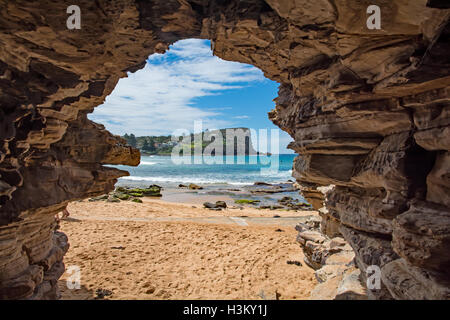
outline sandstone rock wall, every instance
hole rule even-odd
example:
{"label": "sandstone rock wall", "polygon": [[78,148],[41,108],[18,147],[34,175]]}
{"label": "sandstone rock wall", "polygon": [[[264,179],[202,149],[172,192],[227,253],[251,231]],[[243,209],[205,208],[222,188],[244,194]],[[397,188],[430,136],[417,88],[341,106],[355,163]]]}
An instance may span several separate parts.
{"label": "sandstone rock wall", "polygon": [[[449,298],[448,272],[450,245],[449,180],[450,30],[448,5],[440,1],[330,0],[230,0],[140,0],[16,1],[0,0],[0,298],[56,298],[56,281],[63,270],[62,259],[68,243],[60,233],[54,233],[53,216],[70,201],[109,192],[118,178],[128,173],[101,166],[105,164],[139,164],[139,152],[87,119],[87,115],[110,93],[120,78],[143,67],[148,55],[155,52],[163,53],[173,41],[191,37],[212,39],[214,54],[224,59],[252,64],[262,69],[267,77],[281,83],[275,109],[269,115],[271,120],[296,140],[291,146],[299,155],[294,164],[294,178],[311,190],[332,184],[336,186],[327,196],[324,217],[340,227],[340,232],[353,248],[363,278],[368,265],[378,265],[383,271],[383,292],[368,292],[378,298]],[[382,30],[368,30],[366,9],[369,4],[378,4],[382,11]],[[68,30],[66,8],[73,3],[81,8],[82,26],[81,30]]]}

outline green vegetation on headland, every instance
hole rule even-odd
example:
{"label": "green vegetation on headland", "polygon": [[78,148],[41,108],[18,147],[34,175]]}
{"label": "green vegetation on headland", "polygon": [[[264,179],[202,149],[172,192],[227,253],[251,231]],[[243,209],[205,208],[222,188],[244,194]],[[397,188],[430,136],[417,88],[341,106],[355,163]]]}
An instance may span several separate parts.
{"label": "green vegetation on headland", "polygon": [[127,143],[131,146],[139,149],[142,154],[157,155],[170,155],[173,148],[176,144],[171,141],[171,136],[147,136],[137,137],[133,134],[126,134],[122,137],[127,141]]}
{"label": "green vegetation on headland", "polygon": [[[131,146],[139,149],[143,155],[171,155],[174,147],[178,146],[182,149],[190,149],[192,155],[195,154],[195,150],[201,147],[202,153],[209,145],[212,150],[211,155],[215,155],[215,149],[212,147],[221,145],[223,149],[222,152],[223,155],[228,155],[227,150],[227,134],[238,134],[239,138],[238,137],[228,140],[233,142],[233,155],[258,155],[257,151],[253,149],[250,131],[248,128],[227,128],[229,129],[224,129],[208,131],[209,130],[196,134],[191,134],[187,136],[180,136],[177,141],[173,141],[171,136],[145,136],[137,137],[133,134],[125,134],[123,137],[127,142]],[[221,144],[219,140],[215,140],[222,138]],[[237,148],[239,144],[241,148]]]}

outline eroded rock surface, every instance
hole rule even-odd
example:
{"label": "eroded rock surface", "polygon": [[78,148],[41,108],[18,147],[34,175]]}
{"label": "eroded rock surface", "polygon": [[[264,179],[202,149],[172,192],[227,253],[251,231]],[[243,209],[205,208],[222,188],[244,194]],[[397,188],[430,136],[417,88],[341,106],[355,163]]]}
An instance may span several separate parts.
{"label": "eroded rock surface", "polygon": [[[243,1],[151,0],[75,1],[82,11],[82,29],[68,31],[66,9],[71,3],[50,1],[0,0],[0,298],[53,298],[57,296],[56,280],[63,269],[62,255],[67,246],[54,231],[53,216],[71,201],[107,193],[112,190],[117,178],[128,173],[101,164],[139,164],[139,153],[88,119],[87,115],[109,95],[120,78],[143,67],[148,54],[166,51],[171,43],[184,38],[206,38],[212,40],[214,54],[224,59],[252,64],[262,69],[267,77],[281,83],[275,109],[269,113],[270,119],[295,139],[291,146],[299,155],[294,164],[294,177],[308,188],[316,206],[323,201],[314,190],[321,186],[335,185],[325,200],[330,232],[335,234],[340,224],[343,237],[353,246],[362,277],[369,263],[378,263],[388,273],[383,276],[384,291],[380,298],[448,298],[448,291],[441,288],[428,292],[418,274],[433,272],[440,275],[426,279],[427,283],[450,275],[441,269],[448,264],[448,256],[439,257],[436,253],[449,252],[448,229],[439,226],[448,223],[449,166],[450,42],[449,8],[441,1],[388,1],[374,0],[370,3],[379,5],[382,13],[382,30],[369,30],[366,26],[366,4],[349,0],[253,0]],[[401,287],[406,274],[410,274],[407,288]],[[411,294],[412,289],[423,290],[418,294]],[[402,268],[394,267],[400,259]]]}

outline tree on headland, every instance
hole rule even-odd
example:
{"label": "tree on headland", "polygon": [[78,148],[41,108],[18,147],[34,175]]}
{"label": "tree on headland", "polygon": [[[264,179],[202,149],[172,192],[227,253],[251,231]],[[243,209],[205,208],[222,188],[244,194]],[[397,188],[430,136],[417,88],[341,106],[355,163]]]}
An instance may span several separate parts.
{"label": "tree on headland", "polygon": [[141,149],[144,151],[148,151],[149,147],[149,142],[148,144],[147,140],[144,140],[144,142]]}
{"label": "tree on headland", "polygon": [[137,143],[136,136],[135,138],[134,134],[130,134],[130,142],[129,142],[132,147],[136,148]]}
{"label": "tree on headland", "polygon": [[156,149],[154,145],[154,141],[150,138],[150,141],[146,140],[145,139],[141,149],[146,152],[150,152],[151,153],[156,151]]}
{"label": "tree on headland", "polygon": [[137,143],[137,140],[134,134],[127,135],[129,134],[125,133],[125,135],[123,137],[127,142],[130,146],[135,147],[136,147]]}

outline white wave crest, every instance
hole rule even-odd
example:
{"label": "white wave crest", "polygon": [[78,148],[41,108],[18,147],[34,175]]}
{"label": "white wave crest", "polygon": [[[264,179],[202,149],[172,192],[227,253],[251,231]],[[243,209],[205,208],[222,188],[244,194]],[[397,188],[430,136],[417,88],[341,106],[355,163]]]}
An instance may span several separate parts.
{"label": "white wave crest", "polygon": [[154,165],[157,163],[155,162],[146,161],[142,161],[141,160],[140,165]]}

